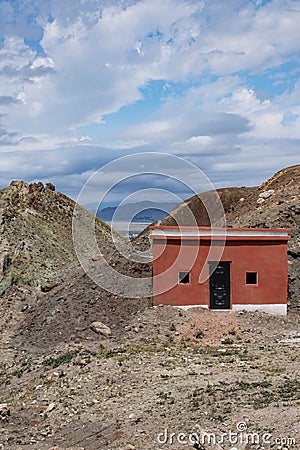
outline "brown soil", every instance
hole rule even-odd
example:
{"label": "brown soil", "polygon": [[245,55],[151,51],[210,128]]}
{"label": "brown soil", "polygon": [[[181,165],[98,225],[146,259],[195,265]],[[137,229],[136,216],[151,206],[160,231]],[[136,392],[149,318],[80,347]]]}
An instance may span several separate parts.
{"label": "brown soil", "polygon": [[[184,433],[188,436],[195,431],[201,438],[200,430],[213,433],[220,439],[221,433],[237,431],[237,426],[247,426],[247,433],[270,433],[273,445],[276,438],[299,440],[299,404],[300,400],[299,365],[299,316],[295,309],[285,318],[259,313],[221,313],[199,309],[184,311],[172,307],[138,308],[131,303],[115,312],[110,307],[103,316],[101,307],[108,304],[102,299],[95,311],[94,319],[103,319],[112,329],[111,338],[101,337],[89,329],[87,320],[72,341],[61,335],[59,339],[46,326],[44,331],[33,329],[32,335],[20,333],[13,337],[17,329],[48,315],[50,310],[29,308],[22,313],[18,307],[28,302],[34,293],[28,289],[12,293],[10,317],[1,316],[1,423],[1,443],[4,449],[73,449],[80,450],[181,449],[190,447],[170,441],[170,433]],[[83,312],[84,304],[74,302],[73,315],[78,318]],[[168,429],[168,444],[159,443],[156,436]],[[194,448],[227,449],[231,446],[207,446]],[[255,445],[244,445],[243,449],[258,449]],[[299,448],[296,444],[287,448],[294,449]],[[70,291],[70,299],[76,297]],[[65,328],[71,329],[72,323]]]}

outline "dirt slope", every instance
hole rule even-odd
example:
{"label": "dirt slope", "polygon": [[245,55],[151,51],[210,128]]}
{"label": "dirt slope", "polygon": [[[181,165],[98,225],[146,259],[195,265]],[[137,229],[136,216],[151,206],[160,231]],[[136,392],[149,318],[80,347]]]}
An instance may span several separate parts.
{"label": "dirt slope", "polygon": [[[75,203],[71,199],[56,191],[53,185],[49,184],[45,186],[41,183],[28,184],[22,181],[13,181],[10,186],[0,191],[0,295],[10,284],[39,286],[45,283],[59,272],[63,267],[76,259],[72,239],[72,219]],[[109,243],[111,239],[110,228],[97,218],[96,223],[96,232],[99,239]],[[91,215],[84,208],[80,208],[82,215]]]}
{"label": "dirt slope", "polygon": [[[199,226],[210,226],[210,219],[204,204],[205,201],[213,210],[216,203],[216,198],[213,191],[209,191],[204,193],[194,196],[184,202],[173,209],[169,215],[157,222],[158,225],[171,226],[176,225],[176,221],[183,222],[185,214],[185,207],[189,208],[193,214]],[[239,201],[242,198],[246,197],[252,192],[254,188],[248,188],[244,187],[238,188],[224,188],[216,190],[218,194],[224,209],[224,212],[227,213],[231,211]],[[189,219],[185,221],[185,225],[193,225],[193,223],[189,223]],[[215,217],[216,221],[219,217]]]}
{"label": "dirt slope", "polygon": [[[206,209],[204,203],[209,204],[213,208],[216,203],[216,198],[213,191],[208,191],[192,197],[173,209],[170,214],[156,223],[157,225],[168,226],[176,225],[177,221],[186,225],[192,225],[195,223],[189,223],[189,217],[185,221],[186,209],[184,208],[189,208],[196,220],[197,226],[210,226],[210,220]],[[247,197],[256,188],[251,188],[243,187],[239,188],[233,187],[235,188],[227,188],[217,189],[216,191],[219,196],[225,212],[226,213],[230,212],[241,198]],[[218,219],[219,217],[214,218]]]}

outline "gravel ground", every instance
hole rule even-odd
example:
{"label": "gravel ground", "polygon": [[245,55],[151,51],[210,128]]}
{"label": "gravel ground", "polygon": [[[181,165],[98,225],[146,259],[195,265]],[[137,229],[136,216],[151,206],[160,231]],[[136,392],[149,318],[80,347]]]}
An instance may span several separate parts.
{"label": "gravel ground", "polygon": [[[36,293],[29,289],[15,290],[9,313],[1,318],[1,369],[0,406],[1,448],[14,450],[21,449],[50,449],[121,450],[205,448],[212,449],[296,449],[300,448],[299,423],[300,414],[299,347],[299,316],[296,309],[290,310],[287,317],[276,317],[262,313],[228,313],[195,309],[184,311],[171,307],[144,307],[124,316],[122,323],[120,314],[110,316],[112,333],[109,337],[100,336],[88,328],[71,341],[66,338],[47,347],[43,339],[27,346],[20,333],[25,314],[31,315]],[[238,432],[239,444],[234,444],[235,435],[221,443],[221,434]],[[190,445],[186,443],[193,431],[199,438],[200,444]],[[207,443],[204,432],[214,433],[215,442]],[[253,443],[254,433],[258,435],[261,445]],[[27,310],[21,311],[23,305],[29,303]],[[2,301],[9,302],[9,295]]]}

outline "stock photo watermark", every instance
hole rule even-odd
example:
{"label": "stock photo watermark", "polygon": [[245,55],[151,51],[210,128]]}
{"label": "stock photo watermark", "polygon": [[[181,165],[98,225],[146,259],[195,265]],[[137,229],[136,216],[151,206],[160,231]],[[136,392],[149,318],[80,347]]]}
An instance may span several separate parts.
{"label": "stock photo watermark", "polygon": [[[111,263],[103,257],[97,271],[90,264],[92,256],[96,253],[102,254],[101,243],[96,235],[96,214],[107,194],[117,186],[121,189],[122,183],[130,181],[136,188],[134,193],[140,195],[145,200],[151,200],[151,194],[154,188],[141,187],[141,179],[154,180],[158,176],[161,184],[164,179],[166,186],[159,189],[164,196],[168,190],[174,201],[174,193],[171,188],[166,187],[169,183],[179,183],[193,195],[199,195],[199,192],[210,192],[209,200],[205,196],[201,199],[212,229],[212,238],[215,233],[214,226],[225,228],[225,215],[223,206],[218,193],[209,179],[199,168],[190,162],[177,156],[161,153],[146,152],[127,156],[114,160],[93,173],[80,192],[74,209],[72,225],[74,247],[79,261],[86,274],[97,284],[107,291],[122,297],[140,298],[151,294],[151,287],[148,278],[137,278],[118,272]],[[146,263],[152,262],[151,244],[149,250],[141,251],[125,243],[114,230],[114,223],[112,222],[111,236],[116,250],[123,256],[131,261]],[[185,213],[176,218],[176,224],[180,232],[187,224],[192,227],[197,227],[197,220],[192,210],[187,206],[181,206]],[[81,206],[91,195],[95,195],[98,191],[97,206],[94,216],[83,214]],[[225,239],[216,246],[211,245],[208,252],[207,260],[219,261],[222,256],[225,244]],[[199,251],[197,247],[190,251],[188,271],[192,267]],[[205,273],[205,264],[198,279],[201,283],[205,282],[209,275]],[[124,191],[124,198],[120,205],[133,198],[132,193],[126,195]],[[170,281],[168,285],[164,285],[164,291],[171,289],[175,283]],[[118,221],[118,207],[114,215],[116,224]],[[183,202],[184,198],[177,197],[177,203]],[[178,260],[183,249],[181,249],[177,258],[174,263]],[[106,245],[104,240],[102,245]]]}
{"label": "stock photo watermark", "polygon": [[263,450],[269,448],[281,450],[293,448],[296,448],[297,442],[295,437],[287,436],[275,436],[271,433],[254,431],[249,431],[246,422],[239,422],[236,426],[235,430],[229,430],[225,432],[209,432],[205,430],[198,425],[194,426],[195,430],[189,433],[180,431],[178,432],[166,428],[157,435],[156,439],[159,446],[169,445],[177,445],[190,446],[197,449],[212,448],[222,450],[238,450],[246,445],[255,445],[257,449]]}

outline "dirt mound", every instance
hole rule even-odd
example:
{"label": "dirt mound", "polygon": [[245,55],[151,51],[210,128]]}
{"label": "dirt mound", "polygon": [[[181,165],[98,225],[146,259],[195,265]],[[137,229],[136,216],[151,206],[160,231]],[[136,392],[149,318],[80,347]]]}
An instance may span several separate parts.
{"label": "dirt mound", "polygon": [[[90,257],[88,275],[77,261],[68,265],[56,276],[43,285],[41,289],[31,286],[11,286],[1,298],[3,314],[0,320],[0,331],[5,338],[18,348],[37,353],[60,347],[66,344],[79,343],[86,340],[98,342],[102,340],[104,336],[95,334],[90,325],[94,322],[101,322],[112,330],[112,341],[124,336],[125,327],[129,325],[135,315],[151,305],[151,264],[132,261],[125,257],[124,253],[130,255],[131,250],[130,245],[123,242],[122,253],[112,247],[109,242],[106,254],[96,254]],[[132,278],[143,278],[145,282],[140,293],[132,288]],[[107,287],[106,263],[114,270],[110,276],[110,288]],[[103,274],[105,282],[101,283]]]}
{"label": "dirt mound", "polygon": [[[151,304],[151,298],[124,298],[109,292],[98,286],[86,275],[82,269],[76,269],[71,271],[69,276],[50,291],[46,293],[40,292],[36,293],[32,292],[30,296],[22,294],[19,290],[7,292],[2,299],[2,307],[9,304],[12,308],[11,299],[14,292],[14,306],[18,316],[12,333],[13,337],[11,343],[19,348],[39,353],[56,348],[60,348],[69,343],[75,344],[85,341],[100,342],[105,338],[89,329],[92,322],[99,321],[111,328],[113,340],[124,335],[125,326],[130,324],[135,314],[143,310]],[[5,322],[3,328],[7,327]]]}
{"label": "dirt mound", "polygon": [[[63,267],[76,259],[72,238],[72,219],[75,202],[61,193],[55,191],[55,187],[50,183],[45,186],[41,183],[28,184],[22,181],[13,181],[10,186],[0,191],[0,295],[9,285],[28,285],[39,286],[57,274]],[[111,240],[110,228],[102,221],[96,218],[96,233],[99,239],[109,244]],[[83,216],[91,214],[83,208],[78,207]]]}

